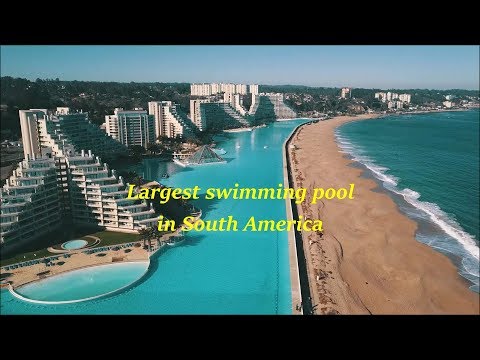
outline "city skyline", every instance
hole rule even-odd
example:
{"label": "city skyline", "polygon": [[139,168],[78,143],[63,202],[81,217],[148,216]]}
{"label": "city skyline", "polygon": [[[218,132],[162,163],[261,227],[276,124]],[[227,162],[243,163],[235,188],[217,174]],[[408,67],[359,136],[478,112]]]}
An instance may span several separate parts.
{"label": "city skyline", "polygon": [[256,83],[264,85],[303,85],[315,87],[342,87],[390,89],[479,89],[479,46],[271,46],[262,46],[1,46],[1,75],[34,79],[58,78],[62,80],[128,82],[179,82],[194,83],[213,82],[236,83]]}

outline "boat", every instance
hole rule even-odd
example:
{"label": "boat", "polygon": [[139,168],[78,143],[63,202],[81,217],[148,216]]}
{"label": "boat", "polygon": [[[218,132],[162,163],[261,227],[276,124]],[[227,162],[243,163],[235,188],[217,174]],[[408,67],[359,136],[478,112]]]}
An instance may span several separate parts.
{"label": "boat", "polygon": [[173,158],[173,162],[178,165],[184,167],[188,166],[187,165],[181,161],[181,160],[177,158]]}
{"label": "boat", "polygon": [[212,148],[212,149],[215,153],[219,155],[223,155],[227,153],[223,148],[215,149],[217,148]]}
{"label": "boat", "polygon": [[166,179],[169,178],[169,175],[166,173],[162,175],[162,178]]}

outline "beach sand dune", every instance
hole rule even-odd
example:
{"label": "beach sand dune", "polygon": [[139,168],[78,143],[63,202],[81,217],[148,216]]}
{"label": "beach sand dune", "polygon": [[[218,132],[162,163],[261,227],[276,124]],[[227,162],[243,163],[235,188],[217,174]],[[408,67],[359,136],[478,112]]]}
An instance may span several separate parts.
{"label": "beach sand dune", "polygon": [[293,137],[292,142],[298,149],[289,148],[292,169],[296,187],[314,188],[319,187],[347,187],[351,183],[355,184],[355,198],[351,200],[325,200],[312,205],[307,202],[298,206],[299,214],[312,219],[321,219],[325,227],[322,235],[304,231],[303,236],[309,272],[309,278],[312,289],[312,298],[318,314],[479,314],[479,295],[469,290],[466,281],[458,275],[457,270],[448,258],[429,247],[415,240],[416,223],[400,213],[394,201],[385,194],[371,191],[378,186],[373,180],[360,177],[362,170],[349,166],[353,162],[345,158],[335,143],[334,129],[345,122],[373,118],[372,114],[355,117],[341,117],[301,127]]}

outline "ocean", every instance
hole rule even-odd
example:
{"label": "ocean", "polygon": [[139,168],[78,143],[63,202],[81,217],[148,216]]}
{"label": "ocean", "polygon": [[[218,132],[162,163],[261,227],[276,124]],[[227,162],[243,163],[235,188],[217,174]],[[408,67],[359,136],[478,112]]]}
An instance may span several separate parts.
{"label": "ocean", "polygon": [[[117,294],[93,300],[71,304],[48,305],[28,303],[15,298],[6,290],[1,291],[0,314],[292,314],[292,307],[287,232],[202,232],[188,232],[184,242],[152,257],[149,271],[144,278],[133,286]],[[238,182],[241,187],[275,187],[283,183],[282,160],[283,143],[295,128],[306,119],[275,123],[249,132],[227,134],[218,139],[218,147],[226,150],[225,164],[212,164],[190,168],[183,168],[173,163],[160,162],[156,159],[146,159],[135,170],[147,180],[156,180],[169,186],[186,188],[197,185],[201,188],[199,200],[195,200],[195,205],[203,210],[202,220],[214,220],[231,215],[244,225],[250,216],[260,219],[271,219],[276,221],[286,219],[285,200],[236,200],[232,199],[204,200],[205,190],[210,187],[229,188]],[[166,172],[171,176],[167,179],[161,178]]]}
{"label": "ocean", "polygon": [[430,246],[448,256],[458,268],[459,274],[468,280],[473,291],[479,292],[479,157],[479,110],[408,115],[388,116],[372,120],[347,123],[336,130],[337,140],[341,148],[366,171],[364,175],[375,178],[380,186],[379,191],[387,191],[398,205],[400,210],[418,223],[417,240]]}

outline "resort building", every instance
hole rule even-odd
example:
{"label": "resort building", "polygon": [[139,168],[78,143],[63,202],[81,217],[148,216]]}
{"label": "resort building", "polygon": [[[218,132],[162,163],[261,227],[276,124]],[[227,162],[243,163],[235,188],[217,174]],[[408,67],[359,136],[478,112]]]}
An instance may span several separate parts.
{"label": "resort building", "polygon": [[212,102],[208,99],[193,99],[191,100],[190,101],[190,116],[191,120],[195,126],[196,126],[199,131],[204,131],[206,128],[206,122],[205,117],[201,117],[201,109],[200,104],[205,103]]}
{"label": "resort building", "polygon": [[[273,109],[275,114],[276,119],[289,119],[296,118],[297,115],[295,111],[294,111],[284,103],[284,95],[281,93],[266,93],[265,95],[270,101],[273,105]],[[252,107],[254,102],[252,101]]]}
{"label": "resort building", "polygon": [[345,98],[344,99],[348,97],[351,97],[351,89],[346,87],[341,89],[341,98]]}
{"label": "resort building", "polygon": [[196,113],[194,121],[202,124],[202,130],[209,129],[222,130],[250,126],[250,122],[248,118],[242,115],[232,107],[230,103],[222,102],[201,102],[194,105],[199,107],[199,111]]}
{"label": "resort building", "polygon": [[191,84],[191,96],[208,96],[217,94],[222,93],[228,93],[245,95],[249,93],[254,94],[258,94],[258,85],[254,84],[250,85],[243,84],[223,83],[199,83],[195,84]]}
{"label": "resort building", "polygon": [[51,113],[44,109],[19,110],[19,114],[23,143],[27,145],[24,148],[24,155],[31,158],[54,154],[57,156],[64,156],[78,152],[82,149],[89,149],[105,159],[110,160],[127,153],[127,148],[109,136],[96,125],[90,122],[88,118],[88,113],[77,112],[73,112],[68,108],[58,108],[56,112]]}
{"label": "resort building", "polygon": [[[254,100],[252,100],[252,105],[249,111],[249,115],[250,115],[254,124],[262,124],[272,122],[279,118],[278,114],[283,118],[284,114],[286,116],[280,108],[281,106],[279,102],[280,100],[283,105],[283,94],[261,94],[254,96]],[[277,108],[277,112],[275,111]]]}
{"label": "resort building", "polygon": [[19,113],[20,123],[22,135],[22,140],[25,159],[28,156],[32,157],[35,156],[41,156],[40,149],[41,149],[38,123],[45,118],[48,110],[21,110]]}
{"label": "resort building", "polygon": [[387,96],[385,92],[377,92],[379,93],[375,93],[375,98],[378,99],[383,102],[386,102]]}
{"label": "resort building", "polygon": [[405,103],[410,103],[411,101],[411,94],[401,94],[389,92],[378,92],[376,93],[375,94],[375,98],[380,100],[383,102],[392,101],[397,99]]}
{"label": "resort building", "polygon": [[57,186],[57,172],[55,160],[47,157],[32,158],[28,154],[25,160],[21,161],[0,191],[0,203],[1,219],[0,226],[1,232],[0,243],[13,242],[17,243],[29,241],[58,228],[61,223],[61,213],[59,192],[61,188]]}
{"label": "resort building", "polygon": [[47,111],[31,110],[19,110],[22,132],[22,138],[29,143],[25,158],[14,171],[1,190],[0,202],[1,216],[1,244],[31,241],[65,223],[73,225],[92,225],[114,231],[137,232],[143,228],[155,225],[158,219],[152,207],[140,200],[127,198],[128,192],[128,184],[96,156],[85,145],[102,151],[114,158],[126,148],[89,122],[84,113],[72,113],[64,108],[53,115],[46,115]]}
{"label": "resort building", "polygon": [[252,84],[250,85],[249,86],[249,93],[251,93],[253,95],[258,95],[259,93],[259,85],[257,84]]}
{"label": "resort building", "polygon": [[243,116],[245,116],[247,112],[243,106],[243,102],[241,97],[239,93],[234,93],[236,94],[230,93],[224,93],[224,102],[229,103],[237,112]]}
{"label": "resort building", "polygon": [[147,114],[147,111],[137,109],[135,110],[125,111],[121,108],[116,108],[113,115],[105,115],[105,130],[109,136],[126,146],[138,145],[146,148],[149,143],[154,143],[156,140],[155,119],[153,115]]}
{"label": "resort building", "polygon": [[235,87],[235,93],[237,94],[246,95],[247,93],[247,85],[243,84],[236,84]]}
{"label": "resort building", "polygon": [[99,157],[93,155],[90,150],[87,154],[83,150],[80,154],[66,158],[69,171],[69,187],[72,219],[74,224],[94,225],[103,227],[107,230],[133,232],[147,226],[154,226],[158,220],[152,207],[141,201],[127,198],[128,188],[122,177],[117,176],[116,171],[110,169],[106,163],[102,163]]}
{"label": "resort building", "polygon": [[451,101],[444,101],[443,104],[444,107],[447,108],[451,108],[453,106],[453,102]]}
{"label": "resort building", "polygon": [[404,102],[406,103],[410,103],[411,101],[411,94],[400,94],[398,98],[399,98],[399,100]]}
{"label": "resort building", "polygon": [[148,103],[149,109],[149,114],[153,115],[155,123],[155,133],[157,140],[159,136],[165,136],[170,138],[181,137],[190,137],[194,136],[195,130],[195,124],[187,116],[187,115],[178,109],[176,104],[171,101],[154,101]]}

